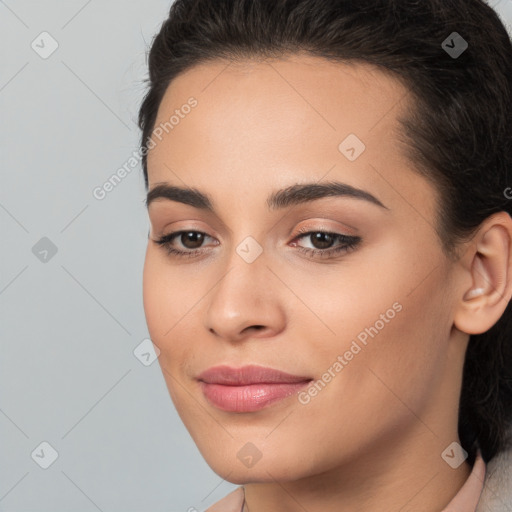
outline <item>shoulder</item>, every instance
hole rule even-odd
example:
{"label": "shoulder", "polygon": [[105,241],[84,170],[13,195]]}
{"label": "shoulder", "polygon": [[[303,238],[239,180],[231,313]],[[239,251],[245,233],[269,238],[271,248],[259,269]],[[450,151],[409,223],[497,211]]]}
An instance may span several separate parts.
{"label": "shoulder", "polygon": [[244,501],[244,491],[242,485],[209,507],[205,512],[241,512]]}

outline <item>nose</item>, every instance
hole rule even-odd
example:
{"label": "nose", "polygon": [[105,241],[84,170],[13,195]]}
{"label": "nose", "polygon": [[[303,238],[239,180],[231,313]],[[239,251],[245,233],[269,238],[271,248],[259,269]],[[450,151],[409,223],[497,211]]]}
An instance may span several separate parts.
{"label": "nose", "polygon": [[268,268],[266,260],[263,255],[251,263],[247,263],[235,253],[229,261],[227,269],[207,297],[207,306],[204,320],[205,326],[209,332],[230,342],[238,342],[248,337],[270,337],[276,335],[284,329],[286,320],[284,305],[283,285]]}

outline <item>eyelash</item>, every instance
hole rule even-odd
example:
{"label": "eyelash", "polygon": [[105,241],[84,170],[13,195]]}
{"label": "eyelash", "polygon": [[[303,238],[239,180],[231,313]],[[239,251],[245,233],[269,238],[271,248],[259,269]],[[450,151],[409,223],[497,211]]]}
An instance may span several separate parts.
{"label": "eyelash", "polygon": [[[360,243],[361,238],[357,236],[352,236],[336,233],[320,230],[308,230],[302,227],[293,240],[301,239],[313,234],[320,233],[330,235],[334,237],[334,241],[339,241],[343,244],[327,249],[314,249],[297,246],[297,250],[305,254],[312,259],[317,257],[324,258],[334,257],[339,254],[351,251]],[[205,252],[206,248],[202,248],[183,251],[170,246],[173,240],[182,234],[187,233],[198,233],[209,237],[206,233],[195,230],[182,230],[169,233],[154,241],[164,249],[170,256],[179,258],[184,257],[196,257]]]}

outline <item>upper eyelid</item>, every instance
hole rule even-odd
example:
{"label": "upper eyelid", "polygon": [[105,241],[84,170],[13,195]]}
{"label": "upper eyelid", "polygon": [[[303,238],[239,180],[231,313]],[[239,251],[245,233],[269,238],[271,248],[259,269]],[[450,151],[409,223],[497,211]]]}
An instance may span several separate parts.
{"label": "upper eyelid", "polygon": [[[298,230],[302,233],[305,230],[315,232],[320,231],[346,235],[347,236],[356,236],[359,231],[359,229],[339,220],[327,219],[321,217],[315,218],[308,217],[304,218],[300,218],[295,224],[306,222],[304,221],[319,224],[325,224],[319,227],[313,226],[312,228],[303,226]],[[192,227],[186,226],[183,228],[177,227],[169,232],[173,233],[185,231],[194,231],[203,233],[212,236],[200,227]],[[324,226],[328,222],[335,222],[342,226],[332,228]],[[292,227],[288,232],[288,237],[296,230]],[[196,221],[203,222],[199,219],[190,219],[187,221],[182,222]],[[226,229],[230,235],[234,234],[230,228]],[[274,228],[275,224],[272,224],[271,232]],[[214,231],[218,231],[215,227]]]}
{"label": "upper eyelid", "polygon": [[[359,231],[358,228],[340,220],[336,220],[331,217],[332,213],[331,211],[324,211],[305,205],[306,211],[302,212],[295,224],[307,221],[322,222],[335,222],[341,225],[340,230],[349,230],[349,234],[345,232],[339,233],[348,236],[356,236]],[[223,230],[231,236],[233,235],[233,231],[222,219],[215,218],[213,223],[218,225],[213,229],[216,231]],[[199,218],[192,218],[187,221],[197,221],[203,223],[203,219]],[[157,223],[160,218],[161,213],[155,213],[156,217],[155,220]],[[279,221],[272,224],[271,230],[273,230]],[[151,210],[148,210],[149,219],[152,219]],[[339,228],[335,228],[332,232],[337,232]],[[210,219],[205,222],[211,223],[213,219]],[[192,229],[196,231],[202,231],[202,229]],[[328,231],[328,229],[321,229],[324,231]],[[329,198],[319,198],[325,200]],[[325,213],[326,217],[322,217]],[[180,230],[179,227],[176,231]],[[288,232],[291,233],[292,229]],[[174,201],[168,201],[171,203]]]}

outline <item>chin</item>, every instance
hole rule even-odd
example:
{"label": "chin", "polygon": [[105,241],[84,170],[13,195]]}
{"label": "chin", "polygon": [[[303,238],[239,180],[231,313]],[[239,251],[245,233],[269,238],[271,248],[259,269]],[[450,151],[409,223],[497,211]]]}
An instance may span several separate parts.
{"label": "chin", "polygon": [[223,479],[233,484],[240,485],[251,483],[271,483],[277,481],[281,482],[294,481],[306,476],[295,472],[291,473],[288,468],[276,468],[275,465],[267,464],[251,468],[235,468],[232,466],[217,466],[209,464],[212,470]]}
{"label": "chin", "polygon": [[[244,452],[239,449],[232,450],[227,447],[222,453],[213,453],[209,450],[201,453],[206,462],[213,471],[222,478],[234,484],[259,483],[274,482],[275,480],[282,481],[292,481],[300,479],[306,476],[310,473],[307,468],[311,469],[311,465],[306,461],[302,460],[303,467],[296,461],[291,460],[282,453],[274,449],[266,449],[273,454],[267,457],[263,454],[256,462],[248,460],[244,461]],[[246,453],[250,452],[246,448]]]}

